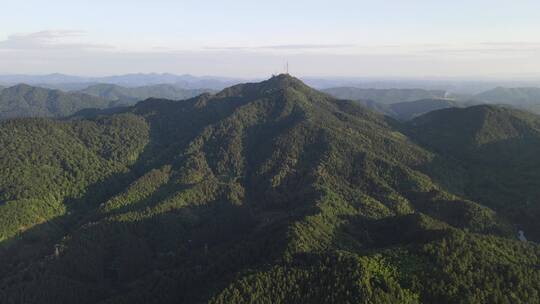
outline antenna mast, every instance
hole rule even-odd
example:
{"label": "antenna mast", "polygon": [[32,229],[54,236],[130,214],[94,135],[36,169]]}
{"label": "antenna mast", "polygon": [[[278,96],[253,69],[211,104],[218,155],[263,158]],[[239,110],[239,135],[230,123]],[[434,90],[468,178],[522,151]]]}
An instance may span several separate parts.
{"label": "antenna mast", "polygon": [[287,76],[289,73],[289,64],[287,60],[285,68]]}

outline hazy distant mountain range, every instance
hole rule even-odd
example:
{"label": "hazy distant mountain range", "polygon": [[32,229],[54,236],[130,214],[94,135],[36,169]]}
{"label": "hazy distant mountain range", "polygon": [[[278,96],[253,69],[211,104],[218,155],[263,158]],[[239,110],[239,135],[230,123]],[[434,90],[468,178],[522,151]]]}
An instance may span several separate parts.
{"label": "hazy distant mountain range", "polygon": [[169,84],[161,84],[138,87],[124,87],[112,84],[96,84],[80,91],[80,92],[105,99],[117,102],[117,104],[133,104],[138,101],[144,100],[150,98],[155,98],[175,100],[181,100],[191,98],[206,93],[212,93],[216,91],[208,89],[185,89]]}
{"label": "hazy distant mountain range", "polygon": [[[0,303],[78,304],[277,303],[540,303],[540,116],[509,108],[489,105],[437,110],[403,123],[376,113],[352,101],[333,98],[286,74],[262,82],[236,85],[213,95],[206,94],[184,101],[150,99],[110,114],[58,121],[44,118],[3,120],[0,126]],[[452,106],[451,100],[426,101],[385,105],[413,116],[434,104]],[[44,90],[19,87],[30,92]],[[528,241],[519,240],[518,235],[526,235]]]}
{"label": "hazy distant mountain range", "polygon": [[351,87],[365,89],[414,89],[421,88],[426,90],[445,91],[456,94],[473,95],[499,87],[540,87],[540,81],[532,80],[471,80],[424,78],[415,79],[401,78],[370,78],[348,77],[323,78],[307,77],[301,79],[307,84],[315,88],[322,89],[326,89],[340,87]]}
{"label": "hazy distant mountain range", "polygon": [[[5,86],[22,82],[37,87],[31,91],[28,85],[7,91],[0,96],[0,118],[36,116],[53,117],[60,117],[73,114],[82,109],[99,109],[132,105],[139,101],[149,98],[180,100],[191,98],[204,93],[213,93],[222,88],[242,80],[217,77],[197,77],[189,75],[157,74],[133,74],[105,77],[81,77],[59,74],[36,76],[22,75],[0,76],[0,90]],[[363,88],[360,82],[359,87],[349,86],[328,88],[321,90],[335,98],[353,100],[375,111],[399,120],[407,120],[432,111],[452,107],[463,107],[480,104],[491,104],[506,105],[540,114],[540,88],[533,87],[511,88],[495,87],[477,94],[456,93],[452,91],[420,88],[399,88],[399,85],[407,86],[412,83],[395,83],[396,88]],[[328,80],[307,78],[322,87],[337,83],[353,83],[353,79]],[[381,87],[392,84],[379,82],[372,85]]]}
{"label": "hazy distant mountain range", "polygon": [[534,87],[508,88],[498,87],[491,90],[475,95],[474,97],[481,100],[485,100],[494,103],[522,104],[537,104],[540,100],[540,88]]}
{"label": "hazy distant mountain range", "polygon": [[[9,86],[24,83],[48,88],[59,89],[67,91],[83,89],[91,85],[104,83],[120,85],[126,87],[135,87],[162,84],[172,84],[179,88],[190,89],[208,89],[219,90],[235,84],[262,80],[258,78],[242,78],[211,76],[195,76],[187,74],[179,75],[168,73],[140,73],[99,77],[89,77],[75,76],[55,73],[44,75],[0,75],[0,85]],[[503,81],[493,80],[426,79],[350,77],[301,77],[305,83],[316,89],[326,89],[340,87],[351,87],[365,89],[415,89],[419,88],[436,91],[446,91],[456,94],[473,95],[499,87],[535,87],[540,86],[540,81],[528,80]]]}
{"label": "hazy distant mountain range", "polygon": [[494,104],[505,104],[535,111],[540,110],[540,88],[534,87],[508,88],[499,87],[476,95],[472,98]]}
{"label": "hazy distant mountain range", "polygon": [[456,101],[448,99],[424,99],[420,100],[405,102],[401,102],[388,105],[386,109],[387,110],[382,113],[395,118],[399,120],[405,121],[410,120],[427,113],[438,110],[450,108],[460,107],[464,107],[464,105]]}
{"label": "hazy distant mountain range", "polygon": [[540,88],[529,87],[525,88],[505,88],[499,87],[474,95],[455,95],[444,91],[417,89],[366,89],[350,87],[340,87],[322,90],[335,98],[354,100],[371,109],[383,114],[402,120],[407,120],[431,111],[452,107],[465,107],[474,105],[487,104],[504,105],[535,113],[540,114]]}
{"label": "hazy distant mountain range", "polygon": [[155,73],[145,74],[131,74],[103,77],[83,77],[60,74],[39,75],[0,75],[0,84],[5,85],[13,85],[22,83],[50,88],[66,90],[78,90],[83,89],[93,84],[114,84],[127,87],[135,87],[162,84],[173,84],[179,88],[190,89],[210,89],[219,90],[232,85],[242,82],[244,80],[232,78],[203,76],[204,77],[198,77],[190,75],[159,74]]}
{"label": "hazy distant mountain range", "polygon": [[389,104],[412,101],[423,99],[444,98],[447,92],[440,90],[408,89],[367,89],[352,87],[338,87],[323,90],[323,92],[330,94],[336,98],[352,100],[372,100],[382,104]]}

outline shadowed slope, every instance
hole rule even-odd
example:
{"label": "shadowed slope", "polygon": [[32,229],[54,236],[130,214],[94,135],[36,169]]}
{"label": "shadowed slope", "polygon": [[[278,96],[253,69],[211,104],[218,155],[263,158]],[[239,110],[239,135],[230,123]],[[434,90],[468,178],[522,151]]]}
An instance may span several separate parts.
{"label": "shadowed slope", "polygon": [[[7,303],[24,299],[30,303],[165,303],[342,302],[411,303],[426,302],[453,303],[457,297],[469,302],[492,293],[496,302],[502,302],[511,291],[519,299],[534,300],[533,285],[540,273],[530,267],[538,262],[538,246],[504,238],[510,230],[494,211],[446,191],[428,176],[429,170],[438,156],[408,139],[400,130],[402,126],[349,101],[336,100],[310,88],[297,79],[286,75],[279,75],[267,81],[234,86],[214,95],[205,95],[185,101],[147,100],[127,110],[148,125],[149,140],[130,170],[134,173],[129,185],[102,199],[87,192],[86,200],[93,202],[94,210],[84,210],[84,216],[67,230],[65,236],[49,249],[50,255],[9,265],[0,282],[0,300]],[[493,244],[503,244],[503,258],[491,257]],[[447,162],[438,160],[438,173],[450,175]],[[448,263],[456,263],[456,267],[441,274],[438,270]],[[478,281],[483,278],[482,284],[461,284],[465,279]],[[478,269],[474,276],[469,275],[468,269]],[[454,261],[454,252],[464,258]],[[512,259],[519,259],[523,263],[511,264]],[[503,273],[495,271],[502,268],[510,270]],[[499,289],[493,292],[495,281]]]}
{"label": "shadowed slope", "polygon": [[440,153],[459,160],[470,175],[471,179],[465,190],[470,197],[488,206],[503,210],[520,226],[528,228],[529,236],[538,240],[540,236],[537,218],[540,214],[540,152],[540,117],[529,113],[502,107],[490,106],[477,106],[464,109],[451,109],[433,112],[416,119],[412,123],[417,138]]}

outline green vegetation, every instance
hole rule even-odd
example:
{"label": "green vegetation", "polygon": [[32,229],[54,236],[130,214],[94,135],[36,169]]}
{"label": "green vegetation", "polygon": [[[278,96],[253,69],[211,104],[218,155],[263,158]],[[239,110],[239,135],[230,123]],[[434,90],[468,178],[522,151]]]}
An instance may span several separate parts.
{"label": "green vegetation", "polygon": [[393,103],[388,105],[379,103],[372,101],[368,101],[358,100],[357,102],[362,105],[375,112],[391,117],[400,121],[408,121],[427,113],[437,110],[449,108],[463,107],[463,105],[453,100],[440,98],[442,99],[426,99],[414,101]]}
{"label": "green vegetation", "polygon": [[[1,154],[0,159],[0,227],[5,236],[0,245],[0,303],[534,303],[539,302],[540,248],[536,243],[517,241],[515,224],[522,222],[498,202],[498,194],[478,181],[473,173],[486,167],[472,160],[483,152],[492,165],[515,151],[495,144],[512,139],[523,151],[514,161],[538,161],[536,138],[537,116],[496,108],[447,109],[420,117],[406,125],[372,112],[352,101],[338,100],[312,89],[289,75],[280,75],[263,82],[237,85],[214,95],[205,94],[182,102],[155,99],[144,101],[119,113],[63,122],[38,119],[3,121],[0,133]],[[535,195],[534,180],[512,180],[516,193]],[[527,238],[538,241],[538,237],[526,227]],[[535,211],[516,204],[513,211]],[[471,111],[471,115],[452,115],[458,111]]]}
{"label": "green vegetation", "polygon": [[[128,114],[108,118],[101,118],[94,121],[59,122],[42,119],[28,119],[8,120],[0,123],[0,198],[0,242],[37,224],[45,222],[57,216],[65,214],[68,208],[80,208],[85,206],[68,205],[61,203],[67,199],[75,200],[82,197],[92,184],[96,183],[112,175],[124,172],[138,157],[148,139],[148,131],[145,123],[141,118]],[[93,190],[93,195],[97,195],[96,191],[106,191],[106,189]]]}
{"label": "green vegetation", "polygon": [[433,111],[438,110],[449,108],[462,107],[459,103],[455,101],[447,99],[425,99],[409,102],[402,102],[389,105],[389,108],[394,118],[404,121],[410,120],[414,118]]}
{"label": "green vegetation", "polygon": [[0,119],[23,117],[61,117],[70,115],[80,110],[90,108],[105,108],[109,106],[109,101],[85,94],[73,92],[69,93],[65,93],[61,91],[34,87],[22,84],[0,90]]}
{"label": "green vegetation", "polygon": [[69,116],[78,112],[86,116],[93,109],[108,109],[132,105],[142,100],[153,98],[180,100],[188,99],[212,91],[200,89],[181,89],[169,84],[130,88],[106,84],[93,85],[83,90],[75,92],[65,92],[21,84],[7,88],[0,87],[0,119],[27,117],[51,117],[56,118]]}
{"label": "green vegetation", "polygon": [[540,89],[533,87],[511,88],[497,87],[497,88],[472,96],[472,98],[486,103],[493,104],[506,105],[538,114],[540,114]]}
{"label": "green vegetation", "polygon": [[401,288],[396,277],[396,270],[387,266],[380,258],[359,257],[345,252],[338,252],[322,256],[311,256],[299,257],[294,261],[286,265],[274,266],[270,270],[249,275],[237,281],[209,302],[211,303],[350,303],[418,303],[418,295]]}
{"label": "green vegetation", "polygon": [[464,109],[449,109],[430,113],[413,121],[414,137],[441,154],[457,160],[468,176],[468,183],[464,184],[462,191],[470,198],[503,213],[527,232],[529,236],[536,240],[540,239],[540,226],[537,220],[540,213],[540,117],[529,113],[507,108],[492,106],[477,106]]}
{"label": "green vegetation", "polygon": [[129,88],[111,84],[96,84],[80,91],[80,92],[114,102],[115,105],[132,105],[139,101],[151,98],[178,100],[188,99],[206,93],[212,92],[211,90],[199,89],[185,89],[166,84],[153,85],[140,87]]}

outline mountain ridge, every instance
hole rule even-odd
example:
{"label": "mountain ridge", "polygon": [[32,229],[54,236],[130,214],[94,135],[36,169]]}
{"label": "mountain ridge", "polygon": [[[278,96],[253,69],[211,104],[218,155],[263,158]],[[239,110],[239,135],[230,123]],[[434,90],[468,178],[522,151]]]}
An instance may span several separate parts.
{"label": "mountain ridge", "polygon": [[533,220],[540,214],[537,199],[540,195],[540,185],[536,181],[537,170],[540,165],[540,160],[538,156],[540,152],[540,116],[535,115],[528,112],[507,107],[488,105],[481,105],[462,109],[457,108],[435,111],[419,117],[411,122],[415,131],[414,136],[438,151],[463,162],[465,166],[472,168],[470,175],[475,186],[468,190],[472,198],[486,205],[503,210],[512,217],[514,222],[524,227],[537,239],[540,227]]}
{"label": "mountain ridge", "polygon": [[[452,303],[487,298],[500,303],[511,298],[535,302],[534,285],[540,274],[534,267],[540,258],[539,245],[516,241],[516,231],[503,215],[458,193],[451,192],[440,180],[461,181],[463,176],[452,160],[433,152],[430,145],[420,145],[414,127],[377,114],[353,101],[340,100],[312,89],[291,75],[278,75],[266,81],[233,86],[213,95],[206,94],[183,101],[149,99],[111,115],[102,115],[74,121],[22,120],[5,121],[0,140],[11,152],[1,159],[25,172],[31,169],[32,154],[44,155],[41,166],[33,175],[47,177],[38,189],[21,174],[19,182],[0,186],[3,214],[35,214],[26,208],[28,202],[42,207],[40,198],[53,193],[69,212],[59,210],[54,215],[36,212],[38,221],[11,225],[9,240],[0,243],[0,300],[7,303],[25,298],[29,303],[204,303],[297,302]],[[23,130],[41,129],[44,122],[59,136],[22,136],[31,143],[20,145],[14,135]],[[84,153],[50,153],[45,143],[60,147],[75,141]],[[8,166],[0,166],[0,178],[17,173]],[[63,165],[81,165],[84,174]],[[72,193],[62,192],[62,183],[69,183]],[[58,177],[70,171],[66,182]],[[102,166],[110,171],[96,170]]]}
{"label": "mountain ridge", "polygon": [[96,84],[82,90],[80,92],[102,98],[108,100],[113,101],[118,104],[130,105],[142,100],[150,98],[177,100],[182,100],[194,97],[206,93],[211,93],[215,91],[207,89],[183,89],[173,85],[167,84],[161,84],[139,87],[128,88],[112,84]]}
{"label": "mountain ridge", "polygon": [[104,108],[109,106],[109,102],[99,98],[85,94],[76,92],[67,93],[57,90],[51,90],[32,86],[25,84],[21,84],[6,88],[0,91],[0,118],[31,117],[37,116],[46,117],[60,117],[67,116],[85,108]]}
{"label": "mountain ridge", "polygon": [[134,87],[161,84],[174,84],[186,89],[213,89],[218,90],[237,83],[241,83],[241,79],[215,76],[195,76],[187,74],[179,75],[168,73],[137,73],[99,77],[88,77],[68,75],[57,73],[52,74],[40,75],[0,75],[0,84],[4,85],[14,85],[18,83],[27,83],[31,85],[50,87],[57,89],[82,89],[91,85],[102,83],[114,84],[129,87]]}
{"label": "mountain ridge", "polygon": [[390,104],[402,102],[414,101],[424,99],[434,99],[445,98],[446,92],[442,90],[407,89],[365,89],[353,87],[338,87],[323,90],[324,92],[341,99],[358,100],[371,100],[383,104]]}

